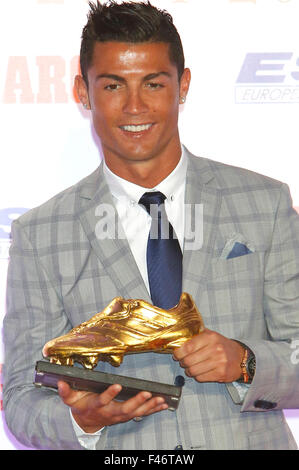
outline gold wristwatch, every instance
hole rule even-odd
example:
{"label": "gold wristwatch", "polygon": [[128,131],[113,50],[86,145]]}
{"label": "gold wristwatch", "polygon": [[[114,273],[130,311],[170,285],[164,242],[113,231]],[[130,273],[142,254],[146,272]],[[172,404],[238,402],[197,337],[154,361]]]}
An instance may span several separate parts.
{"label": "gold wristwatch", "polygon": [[254,354],[250,348],[243,343],[239,341],[237,341],[244,349],[244,354],[240,365],[241,369],[241,375],[237,382],[250,384],[252,381],[255,373],[256,365],[256,359]]}

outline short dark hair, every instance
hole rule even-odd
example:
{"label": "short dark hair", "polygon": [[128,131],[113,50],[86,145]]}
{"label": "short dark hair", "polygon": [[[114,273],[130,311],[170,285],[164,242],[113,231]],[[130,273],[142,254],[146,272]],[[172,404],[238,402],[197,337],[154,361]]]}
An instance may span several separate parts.
{"label": "short dark hair", "polygon": [[159,9],[151,5],[149,1],[140,3],[132,2],[124,2],[119,4],[112,0],[102,5],[98,0],[95,2],[89,2],[90,10],[88,14],[88,21],[83,29],[80,54],[80,62],[81,72],[86,84],[88,85],[87,72],[92,63],[93,53],[95,42],[101,42],[112,41],[133,43],[154,42],[161,42],[169,44],[169,56],[170,60],[177,68],[179,82],[184,70],[185,59],[181,40],[176,28],[173,23],[172,17],[167,11]]}

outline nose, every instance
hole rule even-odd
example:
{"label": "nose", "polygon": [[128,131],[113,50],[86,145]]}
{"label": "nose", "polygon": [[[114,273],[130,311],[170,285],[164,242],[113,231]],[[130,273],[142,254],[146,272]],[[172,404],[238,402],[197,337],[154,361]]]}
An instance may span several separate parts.
{"label": "nose", "polygon": [[145,101],[141,91],[139,90],[128,90],[125,102],[123,107],[123,111],[128,114],[136,115],[144,113],[148,111],[148,106]]}

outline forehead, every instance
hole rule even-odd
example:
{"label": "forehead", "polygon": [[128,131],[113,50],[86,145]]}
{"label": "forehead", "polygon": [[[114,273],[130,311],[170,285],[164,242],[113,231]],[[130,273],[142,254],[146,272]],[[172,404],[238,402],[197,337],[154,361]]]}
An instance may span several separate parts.
{"label": "forehead", "polygon": [[138,73],[146,75],[148,73],[159,72],[163,70],[173,74],[177,73],[175,65],[170,62],[169,53],[169,45],[166,43],[137,43],[137,44],[118,42],[96,42],[94,46],[92,62],[88,72],[92,74],[95,73]]}

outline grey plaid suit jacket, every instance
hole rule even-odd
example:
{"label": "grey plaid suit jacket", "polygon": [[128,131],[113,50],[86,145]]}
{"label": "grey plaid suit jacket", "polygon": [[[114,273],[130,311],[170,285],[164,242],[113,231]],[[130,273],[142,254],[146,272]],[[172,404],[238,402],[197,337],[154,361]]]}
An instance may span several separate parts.
{"label": "grey plaid suit jacket", "polygon": [[[203,316],[206,327],[245,343],[255,352],[257,363],[256,374],[243,402],[239,401],[234,384],[212,383],[199,383],[187,376],[179,408],[176,412],[164,411],[144,418],[138,422],[133,421],[104,428],[98,445],[98,449],[173,449],[180,444],[185,449],[296,449],[296,444],[285,421],[282,408],[299,408],[299,367],[291,359],[291,341],[299,336],[299,217],[292,208],[287,185],[263,176],[189,154],[185,202],[189,204],[203,203],[203,245],[199,250],[183,252],[183,291],[191,293]],[[94,231],[98,220],[96,209],[101,203],[113,204],[100,166],[94,173],[39,207],[28,212],[13,223],[7,293],[7,313],[4,320],[5,362],[4,371],[4,405],[6,421],[16,437],[25,445],[45,449],[82,449],[74,433],[69,412],[54,390],[34,388],[33,383],[35,362],[42,359],[42,347],[50,339],[63,334],[101,310],[115,297],[150,299],[126,240],[98,240]],[[99,370],[173,384],[176,376],[185,373],[168,354],[145,353],[126,357],[118,370],[103,362],[98,365]],[[251,248],[247,254],[235,257],[224,256],[226,248],[234,239]]]}

